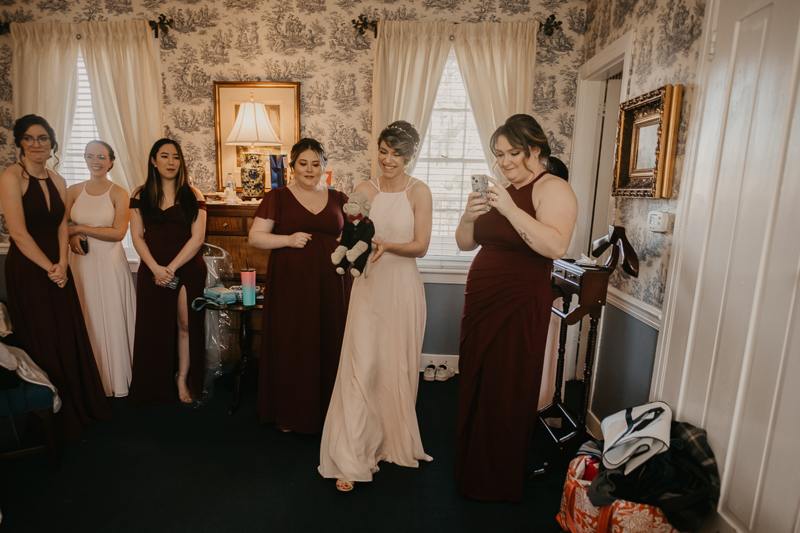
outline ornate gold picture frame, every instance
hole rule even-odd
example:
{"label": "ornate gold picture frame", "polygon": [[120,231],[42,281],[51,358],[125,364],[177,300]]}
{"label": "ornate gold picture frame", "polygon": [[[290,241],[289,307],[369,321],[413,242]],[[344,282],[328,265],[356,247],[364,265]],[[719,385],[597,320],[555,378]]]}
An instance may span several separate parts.
{"label": "ornate gold picture frame", "polygon": [[217,171],[217,190],[224,190],[226,175],[231,172],[238,191],[241,189],[240,172],[242,153],[248,148],[240,146],[225,145],[225,141],[233,128],[239,106],[244,102],[249,102],[252,92],[254,101],[264,104],[270,121],[282,144],[274,147],[255,147],[256,151],[263,154],[288,154],[292,146],[299,140],[300,124],[299,114],[300,100],[300,84],[296,82],[242,82],[214,81],[213,85]]}
{"label": "ornate gold picture frame", "polygon": [[654,91],[639,96],[621,104],[616,143],[613,190],[612,196],[652,198],[670,198],[672,193],[672,180],[674,169],[683,85],[667,85]]}

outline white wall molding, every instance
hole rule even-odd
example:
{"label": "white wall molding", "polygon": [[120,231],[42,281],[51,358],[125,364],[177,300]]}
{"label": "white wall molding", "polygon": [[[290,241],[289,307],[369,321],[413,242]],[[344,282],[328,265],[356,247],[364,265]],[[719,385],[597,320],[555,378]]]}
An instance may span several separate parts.
{"label": "white wall molding", "polygon": [[653,328],[660,331],[661,327],[662,311],[659,309],[633,297],[613,287],[609,286],[608,290],[607,301],[614,306],[644,323]]}
{"label": "white wall molding", "polygon": [[602,440],[603,438],[601,427],[601,422],[593,412],[590,409],[587,414],[586,427],[591,436],[598,440]]}

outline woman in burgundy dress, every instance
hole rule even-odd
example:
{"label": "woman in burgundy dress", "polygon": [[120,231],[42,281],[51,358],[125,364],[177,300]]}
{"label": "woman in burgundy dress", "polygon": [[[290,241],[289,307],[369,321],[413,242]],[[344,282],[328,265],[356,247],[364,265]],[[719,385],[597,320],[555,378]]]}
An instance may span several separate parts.
{"label": "woman in burgundy dress", "polygon": [[11,240],[5,266],[9,309],[14,328],[23,347],[31,357],[48,375],[63,402],[58,414],[62,431],[60,436],[67,443],[84,435],[85,426],[99,420],[109,420],[114,414],[107,402],[68,263],[68,229],[65,213],[66,183],[63,177],[45,167],[46,162],[58,149],[54,131],[43,117],[27,115],[16,121],[13,132],[16,146],[21,148],[21,161],[5,170],[0,179],[0,197]]}
{"label": "woman in burgundy dress", "polygon": [[182,151],[177,142],[165,138],[156,142],[151,149],[148,165],[148,174],[145,184],[133,192],[130,204],[131,232],[133,243],[141,259],[137,277],[137,300],[131,385],[129,392],[130,403],[135,406],[173,403],[173,387],[176,382],[181,402],[188,403],[201,398],[204,382],[204,313],[192,311],[189,303],[204,292],[207,270],[200,253],[204,240],[206,220],[206,207],[203,194],[188,183],[188,175]]}
{"label": "woman in burgundy dress", "polygon": [[471,264],[467,280],[460,344],[460,391],[457,433],[455,476],[463,494],[477,499],[521,501],[526,460],[536,417],[552,295],[550,284],[552,260],[561,257],[567,251],[577,214],[577,200],[567,182],[545,171],[550,150],[547,138],[538,123],[529,115],[514,115],[492,135],[491,145],[499,166],[509,183],[501,184],[493,180],[485,199],[472,192],[456,232],[457,245],[463,250],[481,249]]}
{"label": "woman in burgundy dress", "polygon": [[268,265],[263,316],[262,355],[260,362],[258,409],[262,423],[274,422],[280,430],[311,434],[321,431],[336,378],[351,285],[350,274],[338,275],[330,259],[345,221],[342,208],[348,197],[319,183],[327,160],[324,148],[317,140],[304,138],[292,147],[289,161],[296,179],[288,186],[269,191],[258,208],[249,237],[250,245],[256,248],[272,250]]}

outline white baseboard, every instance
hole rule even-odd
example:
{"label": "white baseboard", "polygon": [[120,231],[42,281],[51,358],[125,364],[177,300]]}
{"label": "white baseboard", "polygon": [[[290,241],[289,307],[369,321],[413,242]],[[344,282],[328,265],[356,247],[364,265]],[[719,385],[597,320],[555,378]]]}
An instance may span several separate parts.
{"label": "white baseboard", "polygon": [[587,414],[587,418],[586,422],[587,430],[595,439],[599,440],[603,439],[601,428],[601,422],[594,414],[590,409]]}
{"label": "white baseboard", "polygon": [[420,359],[420,371],[423,372],[426,367],[431,364],[435,365],[437,367],[440,365],[448,365],[455,368],[458,374],[458,365],[459,355],[450,355],[428,354],[422,353]]}

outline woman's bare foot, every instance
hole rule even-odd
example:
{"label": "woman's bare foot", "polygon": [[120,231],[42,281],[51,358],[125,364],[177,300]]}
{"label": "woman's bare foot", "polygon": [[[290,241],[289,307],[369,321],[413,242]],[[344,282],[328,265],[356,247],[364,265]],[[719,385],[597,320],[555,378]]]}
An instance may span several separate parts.
{"label": "woman's bare foot", "polygon": [[177,378],[177,383],[180,401],[187,404],[193,402],[193,399],[187,385],[187,376],[180,376],[180,374]]}
{"label": "woman's bare foot", "polygon": [[339,491],[346,492],[352,491],[354,487],[354,483],[344,479],[337,479],[336,483],[336,487]]}

